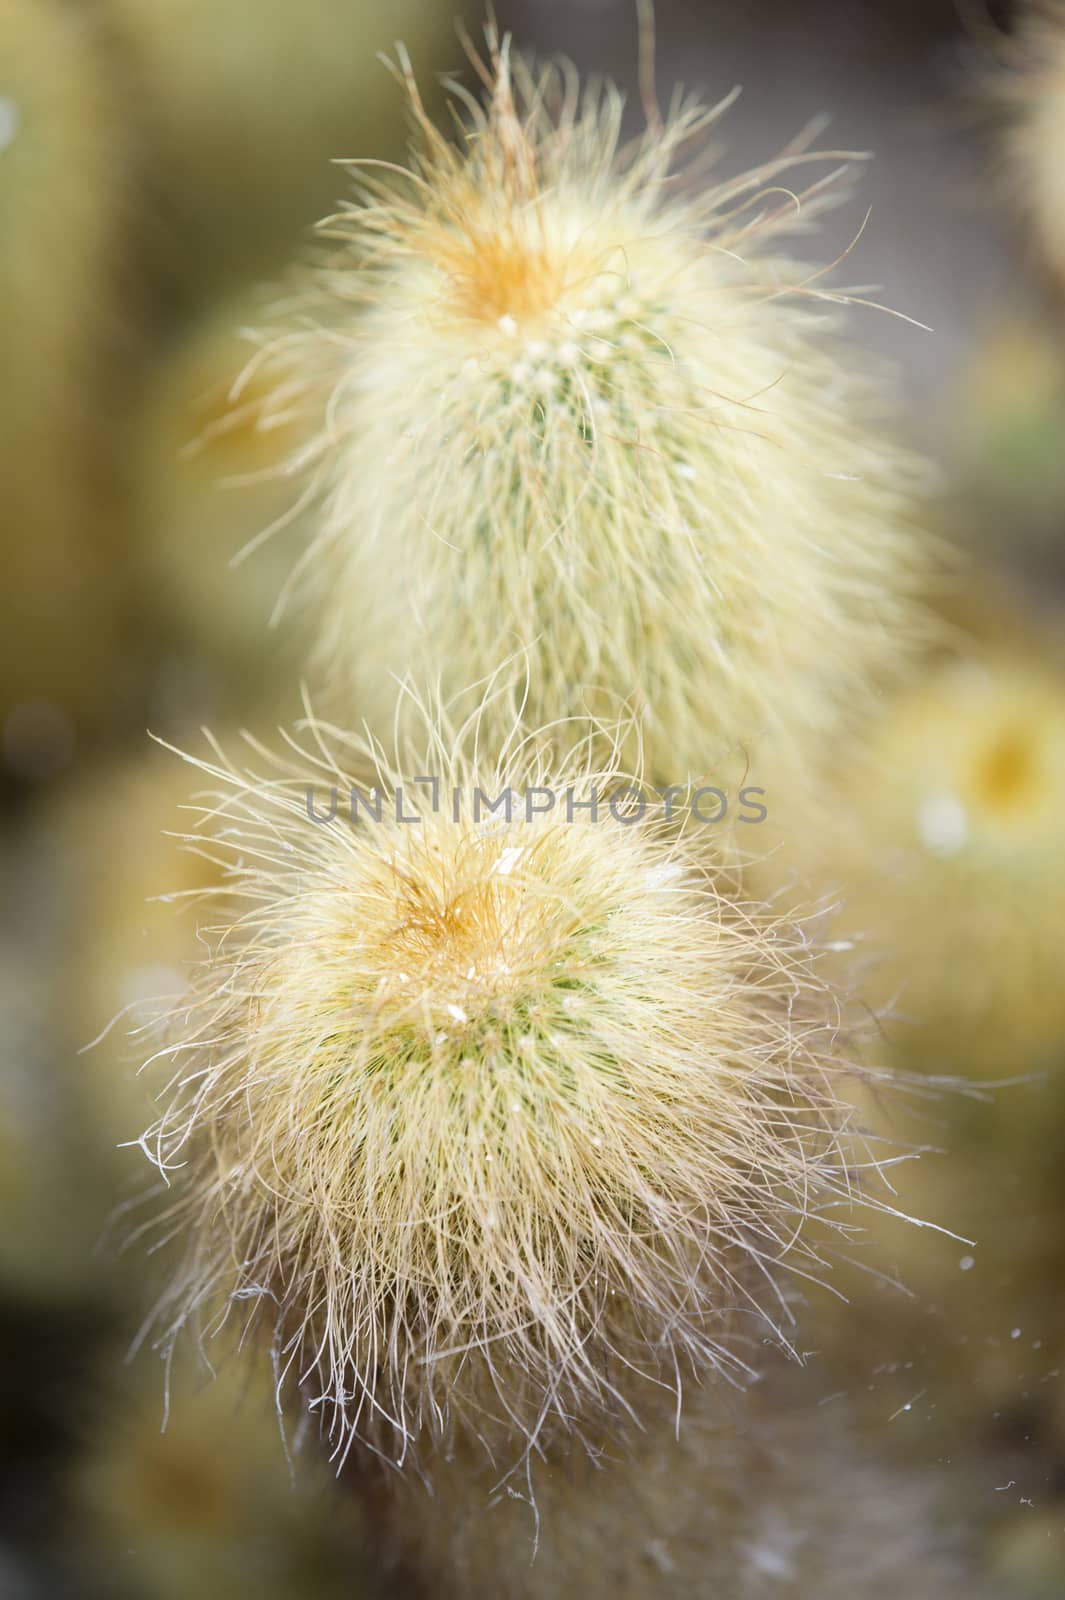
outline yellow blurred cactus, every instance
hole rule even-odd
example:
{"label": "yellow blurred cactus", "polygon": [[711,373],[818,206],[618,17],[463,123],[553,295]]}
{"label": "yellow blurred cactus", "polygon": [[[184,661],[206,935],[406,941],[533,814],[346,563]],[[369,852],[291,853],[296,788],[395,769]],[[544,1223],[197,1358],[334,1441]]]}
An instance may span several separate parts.
{"label": "yellow blurred cactus", "polygon": [[379,57],[403,37],[427,75],[455,64],[460,53],[453,25],[464,4],[433,0],[212,0],[102,0],[129,72],[128,92],[142,119],[157,192],[153,237],[162,270],[180,298],[199,298],[271,270],[287,257],[303,229],[334,204],[340,187],[333,159],[366,151],[383,158],[402,145],[405,120]]}
{"label": "yellow blurred cactus", "polygon": [[0,12],[0,216],[4,221],[0,265],[0,532],[0,727],[8,771],[31,777],[54,728],[67,743],[82,724],[112,721],[122,689],[122,570],[115,505],[108,502],[108,440],[103,423],[115,398],[106,355],[117,331],[118,234],[123,214],[125,137],[109,60],[91,10],[48,0],[6,0]]}
{"label": "yellow blurred cactus", "polygon": [[299,706],[294,690],[304,653],[293,636],[290,607],[281,627],[270,623],[281,612],[291,564],[291,542],[299,537],[300,483],[285,468],[301,442],[300,421],[284,407],[284,395],[275,373],[268,377],[256,368],[243,330],[259,303],[251,296],[224,304],[172,339],[150,380],[138,424],[134,487],[142,536],[144,601],[165,642],[168,671],[186,683],[188,699],[205,694],[212,706],[240,704],[242,710],[288,691]]}
{"label": "yellow blurred cactus", "polygon": [[352,1600],[374,1592],[368,1575],[360,1517],[353,1502],[339,1493],[329,1468],[302,1449],[288,1463],[282,1446],[269,1367],[233,1352],[230,1361],[212,1377],[183,1362],[171,1371],[166,1405],[156,1372],[141,1365],[122,1384],[116,1380],[96,1402],[100,1409],[89,1437],[65,1476],[70,1552],[76,1557],[82,1582],[101,1585],[99,1592],[131,1592],[158,1600],[226,1600],[250,1587],[265,1600]]}
{"label": "yellow blurred cactus", "polygon": [[1059,977],[1059,952],[1065,922],[1065,674],[1053,659],[1005,645],[945,662],[891,708],[852,767],[839,795],[840,823],[834,839],[824,838],[828,874],[840,883],[848,931],[862,936],[873,960],[865,991],[878,1003],[898,1010],[891,1035],[908,1058],[919,1057],[927,1069],[1008,1077],[1052,1063],[1065,1049],[1065,991]]}

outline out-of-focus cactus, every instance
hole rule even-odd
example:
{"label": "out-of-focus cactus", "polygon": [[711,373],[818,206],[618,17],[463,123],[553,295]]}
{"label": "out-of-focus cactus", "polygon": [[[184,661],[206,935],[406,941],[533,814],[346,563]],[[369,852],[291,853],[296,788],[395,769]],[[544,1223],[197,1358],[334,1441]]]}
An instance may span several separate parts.
{"label": "out-of-focus cactus", "polygon": [[[597,1461],[549,1452],[504,1494],[470,1493],[474,1469],[465,1457],[439,1468],[431,1498],[415,1483],[385,1509],[383,1544],[388,1551],[388,1515],[403,1551],[414,1546],[432,1592],[447,1600],[483,1600],[505,1591],[510,1600],[539,1600],[576,1591],[592,1600],[642,1600],[648,1596],[708,1600],[766,1600],[767,1595],[818,1596],[822,1600],[896,1600],[902,1593],[926,1600],[957,1593],[989,1599],[994,1591],[980,1583],[971,1534],[967,1540],[940,1474],[896,1467],[883,1445],[862,1440],[843,1395],[829,1402],[809,1383],[790,1395],[787,1383],[768,1381],[724,1419],[715,1397],[695,1384],[686,1398],[687,1415],[680,1432],[665,1398],[624,1452],[607,1452]],[[839,1515],[844,1483],[847,1515]]]}
{"label": "out-of-focus cactus", "polygon": [[453,23],[463,4],[438,0],[224,0],[104,0],[149,139],[154,139],[157,193],[148,226],[162,267],[178,296],[198,295],[272,269],[288,254],[300,232],[335,204],[340,186],[334,158],[363,154],[386,157],[403,145],[404,115],[388,73],[376,56],[403,38],[427,76],[456,65],[460,52]]}
{"label": "out-of-focus cactus", "polygon": [[171,1373],[167,1410],[156,1369],[141,1362],[123,1386],[115,1381],[97,1396],[97,1415],[88,1418],[85,1441],[66,1476],[67,1556],[77,1570],[80,1594],[131,1594],[149,1600],[224,1600],[248,1592],[271,1600],[365,1600],[376,1592],[367,1573],[360,1518],[350,1497],[342,1497],[328,1468],[305,1449],[285,1461],[269,1371],[245,1356],[211,1378],[180,1362]]}
{"label": "out-of-focus cactus", "polygon": [[851,766],[839,792],[840,826],[813,846],[828,851],[823,875],[840,885],[848,930],[863,937],[872,959],[864,992],[880,1006],[891,1003],[900,1016],[892,1031],[902,1054],[931,1071],[1011,1078],[1055,1061],[1065,1048],[1065,990],[1060,981],[1058,954],[1065,918],[1065,671],[1038,653],[1003,647],[969,652],[932,669],[926,681],[894,705]]}
{"label": "out-of-focus cactus", "polygon": [[1012,196],[1022,204],[1045,264],[1059,284],[1065,283],[1065,168],[1061,159],[1065,143],[1065,7],[1060,0],[1022,0],[1016,32],[1006,52],[1009,69],[996,77],[991,88],[996,98],[1007,107],[1010,116],[1006,149]]}
{"label": "out-of-focus cactus", "polygon": [[56,0],[6,0],[0,12],[0,363],[0,540],[0,727],[2,764],[17,776],[31,775],[65,761],[78,724],[111,720],[125,691],[119,626],[124,575],[117,559],[116,525],[101,418],[108,417],[112,383],[104,352],[116,329],[115,285],[123,195],[123,118],[91,8],[66,5]]}
{"label": "out-of-focus cactus", "polygon": [[154,748],[115,767],[105,767],[68,789],[42,814],[39,841],[63,890],[54,942],[66,1003],[51,1025],[63,1057],[74,1059],[82,1105],[78,1126],[99,1164],[129,1173],[133,1165],[128,1152],[119,1156],[119,1144],[138,1139],[154,1106],[147,1083],[136,1074],[143,1061],[143,1032],[185,993],[202,947],[199,929],[205,915],[197,896],[220,882],[221,870],[181,845],[197,817],[192,797],[198,785],[164,753]]}
{"label": "out-of-focus cactus", "polygon": [[252,709],[268,695],[289,692],[298,709],[296,689],[304,651],[297,648],[290,625],[269,626],[283,604],[299,522],[301,485],[284,470],[300,439],[299,421],[284,410],[275,375],[263,376],[240,329],[254,315],[255,301],[230,302],[170,342],[150,379],[139,424],[135,474],[137,514],[141,535],[145,605],[160,633],[156,652],[167,664],[162,689],[189,702],[206,704],[215,721],[218,705]]}

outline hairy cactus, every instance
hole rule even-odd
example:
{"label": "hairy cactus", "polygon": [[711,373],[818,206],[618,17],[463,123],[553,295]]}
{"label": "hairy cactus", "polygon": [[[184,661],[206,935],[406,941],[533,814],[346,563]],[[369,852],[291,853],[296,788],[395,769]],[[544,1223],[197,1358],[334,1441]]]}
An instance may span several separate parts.
{"label": "hairy cactus", "polygon": [[[192,1320],[206,1330],[248,1315],[273,1328],[279,1366],[299,1380],[343,1456],[359,1434],[393,1457],[462,1428],[505,1457],[561,1427],[595,1435],[639,1406],[640,1387],[665,1383],[680,1392],[683,1366],[742,1380],[761,1339],[786,1337],[788,1273],[817,1275],[820,1247],[851,1188],[853,1154],[842,1088],[848,1069],[835,997],[817,974],[808,930],[733,903],[719,870],[704,868],[691,832],[641,811],[617,769],[597,770],[585,742],[565,762],[519,741],[496,760],[480,755],[478,720],[455,736],[436,731],[409,772],[435,776],[438,792],[382,762],[355,790],[358,822],[311,820],[304,772],[350,790],[319,730],[317,765],[291,759],[274,779],[221,762],[208,768],[223,792],[207,806],[200,847],[225,863],[226,913],[161,1053],[175,1074],[144,1148],[174,1187],[164,1226],[185,1234],[189,1251],[165,1298],[163,1340]],[[476,820],[477,798],[510,794],[512,811]],[[363,772],[373,751],[351,748]]]}
{"label": "hairy cactus", "polygon": [[[880,675],[896,671],[922,627],[912,596],[925,556],[910,524],[916,464],[872,426],[884,404],[858,358],[837,341],[828,307],[842,299],[782,252],[789,228],[814,219],[832,186],[822,176],[798,198],[772,188],[781,175],[811,159],[797,149],[742,178],[696,185],[677,160],[719,113],[688,102],[631,146],[621,143],[622,96],[610,86],[580,87],[568,68],[532,69],[501,44],[486,66],[487,106],[460,95],[461,141],[453,145],[429,123],[411,83],[419,138],[409,170],[358,168],[359,196],[327,228],[336,242],[280,314],[274,347],[284,365],[284,402],[326,390],[305,462],[316,463],[322,500],[321,536],[307,563],[323,596],[322,661],[349,686],[345,707],[390,725],[397,672],[459,692],[493,674],[503,654],[522,653],[528,669],[524,709],[531,728],[583,711],[614,721],[621,703],[638,716],[648,774],[684,780],[770,737],[812,767],[819,738],[850,726]],[[515,709],[500,702],[501,727]]]}

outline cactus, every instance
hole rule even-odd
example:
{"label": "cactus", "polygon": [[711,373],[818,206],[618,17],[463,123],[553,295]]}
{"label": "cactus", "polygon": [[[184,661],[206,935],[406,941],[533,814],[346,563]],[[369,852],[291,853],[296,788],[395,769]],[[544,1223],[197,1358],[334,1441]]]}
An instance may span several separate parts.
{"label": "cactus", "polygon": [[364,147],[377,157],[389,156],[403,141],[404,121],[376,55],[404,37],[428,72],[448,63],[447,50],[458,55],[452,20],[464,7],[435,0],[276,0],[227,0],[223,7],[206,0],[102,0],[125,61],[131,99],[140,106],[151,164],[147,173],[157,262],[176,299],[197,302],[275,269],[297,243],[301,230],[335,202],[337,173],[330,161]]}
{"label": "cactus", "polygon": [[[773,740],[808,773],[825,744],[863,716],[874,684],[899,670],[924,626],[913,594],[928,553],[912,528],[912,493],[921,469],[876,427],[883,398],[854,354],[837,341],[828,307],[839,299],[782,252],[789,227],[815,218],[830,186],[822,176],[798,200],[771,192],[774,181],[809,158],[794,150],[755,172],[695,190],[676,159],[718,114],[688,102],[633,145],[621,146],[622,97],[608,85],[580,88],[568,70],[530,68],[495,43],[486,108],[459,98],[464,138],[454,147],[430,124],[410,83],[420,137],[409,171],[358,169],[359,195],[327,229],[336,242],[294,293],[266,346],[318,396],[317,439],[300,460],[317,463],[322,531],[306,565],[319,579],[323,666],[343,683],[344,711],[390,726],[396,674],[442,683],[447,696],[493,675],[503,654],[522,654],[527,671],[520,693],[530,728],[581,712],[615,721],[622,703],[637,716],[648,776],[681,782]],[[500,733],[516,708],[500,700]]]}
{"label": "cactus", "polygon": [[[850,1143],[841,1088],[849,1070],[835,993],[820,982],[807,930],[736,903],[687,830],[637,807],[618,769],[597,770],[585,740],[565,763],[515,737],[508,756],[485,758],[479,716],[452,737],[433,715],[425,744],[402,770],[350,738],[346,749],[376,780],[355,785],[357,826],[343,812],[315,823],[294,759],[277,778],[219,761],[207,767],[223,792],[205,810],[204,850],[230,865],[223,888],[229,906],[161,1052],[175,1073],[144,1147],[174,1187],[163,1216],[189,1243],[162,1314],[163,1342],[193,1321],[209,1333],[238,1311],[272,1325],[279,1360],[323,1413],[339,1458],[360,1434],[394,1458],[462,1430],[512,1458],[561,1428],[596,1437],[638,1406],[641,1388],[679,1385],[682,1364],[742,1381],[758,1338],[782,1338],[780,1273],[818,1274],[818,1219],[851,1193]],[[319,729],[316,772],[347,797],[352,791]],[[480,794],[498,807],[491,823],[470,814]],[[414,787],[413,774],[435,775],[439,797]]]}
{"label": "cactus", "polygon": [[5,519],[4,578],[0,600],[0,727],[12,716],[27,726],[25,739],[12,737],[6,754],[17,775],[24,777],[58,728],[60,744],[70,741],[72,729],[113,719],[119,682],[122,588],[114,555],[114,508],[106,505],[106,437],[99,425],[114,400],[103,361],[116,325],[116,238],[122,217],[124,145],[106,54],[91,11],[46,0],[9,0],[0,14],[0,205],[4,240],[0,256],[0,368],[5,374],[0,401],[0,501]]}

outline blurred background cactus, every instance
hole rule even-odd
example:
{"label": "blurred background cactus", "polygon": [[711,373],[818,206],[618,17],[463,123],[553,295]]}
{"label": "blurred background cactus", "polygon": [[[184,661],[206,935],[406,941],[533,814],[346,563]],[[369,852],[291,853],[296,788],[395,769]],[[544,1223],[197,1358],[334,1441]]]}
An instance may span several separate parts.
{"label": "blurred background cactus", "polygon": [[[319,530],[300,471],[304,421],[240,330],[261,327],[308,247],[307,228],[352,196],[341,158],[405,159],[408,98],[376,56],[402,37],[431,110],[441,107],[440,72],[478,88],[453,23],[482,19],[457,0],[213,0],[6,0],[0,10],[0,1361],[0,1592],[49,1599],[410,1594],[457,1547],[459,1593],[687,1593],[711,1580],[723,1595],[1057,1596],[1065,1592],[1065,1093],[1065,1008],[1058,968],[1065,937],[1065,450],[1065,318],[1060,297],[1065,216],[1065,6],[1041,0],[962,8],[947,0],[658,0],[656,78],[663,106],[681,80],[714,101],[742,84],[713,176],[687,175],[688,194],[771,159],[815,116],[832,114],[820,146],[877,153],[852,201],[788,238],[799,264],[841,260],[830,282],[914,319],[866,312],[850,321],[851,364],[893,362],[906,400],[901,443],[933,457],[941,476],[927,519],[975,568],[972,605],[929,592],[946,625],[915,681],[881,698],[831,751],[829,795],[814,806],[784,771],[766,781],[773,853],[750,878],[776,900],[817,899],[834,919],[837,965],[876,1017],[871,1063],[907,1077],[904,1100],[855,1091],[875,1142],[922,1152],[888,1171],[898,1206],[950,1231],[871,1216],[833,1278],[846,1299],[808,1296],[796,1337],[804,1369],[777,1370],[750,1408],[695,1396],[678,1466],[664,1413],[619,1472],[558,1458],[539,1467],[543,1565],[528,1569],[529,1505],[505,1490],[486,1523],[470,1515],[463,1461],[413,1508],[420,1561],[394,1529],[407,1500],[368,1520],[306,1438],[290,1439],[291,1481],[269,1372],[229,1359],[217,1385],[179,1364],[163,1435],[164,1372],[150,1347],[123,1361],[156,1291],[142,1254],[117,1248],[150,1180],[134,1142],[152,1116],[136,1028],[185,990],[211,918],[192,896],[221,882],[218,864],[183,847],[196,775],[147,743],[145,729],[202,754],[201,724],[266,737],[297,715],[315,619],[284,603],[292,568]],[[496,15],[524,49],[561,53],[627,87],[626,133],[643,127],[632,0],[497,0]],[[816,648],[819,618],[799,618]]]}
{"label": "blurred background cactus", "polygon": [[282,265],[305,229],[334,208],[340,190],[329,162],[348,156],[384,159],[402,149],[405,139],[404,107],[377,58],[402,40],[428,84],[438,71],[459,64],[454,23],[465,7],[430,0],[310,0],[295,6],[284,0],[227,0],[221,7],[206,0],[99,0],[125,74],[125,88],[149,142],[143,165],[145,222],[151,256],[175,303],[201,302]]}
{"label": "blurred background cactus", "polygon": [[33,0],[12,0],[0,18],[0,198],[4,243],[0,258],[0,360],[5,376],[0,412],[0,485],[5,523],[4,582],[0,610],[0,713],[5,725],[5,766],[18,777],[51,771],[69,761],[74,740],[112,725],[140,698],[129,665],[128,560],[118,482],[118,438],[128,375],[122,370],[141,330],[125,241],[129,232],[134,134],[125,113],[101,26],[91,10]]}

